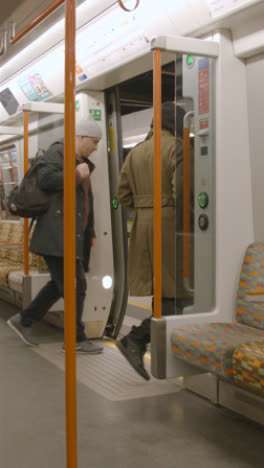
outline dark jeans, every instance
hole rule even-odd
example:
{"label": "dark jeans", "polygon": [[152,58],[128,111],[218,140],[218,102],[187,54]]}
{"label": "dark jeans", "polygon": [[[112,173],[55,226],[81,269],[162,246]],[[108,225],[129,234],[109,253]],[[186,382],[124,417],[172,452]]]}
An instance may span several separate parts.
{"label": "dark jeans", "polygon": [[[175,298],[168,298],[162,297],[162,314],[167,316],[172,315],[181,315],[184,308],[193,303],[194,302],[190,299],[185,298],[179,299],[178,298],[175,306]],[[142,321],[142,323],[138,326],[133,326],[128,336],[132,338],[135,341],[143,346],[147,345],[150,341],[150,337],[151,321],[152,315]],[[154,302],[152,299],[152,312],[154,307],[153,306]]]}
{"label": "dark jeans", "polygon": [[[52,279],[41,289],[30,305],[21,312],[23,327],[31,326],[32,324],[41,320],[52,306],[59,298],[64,297],[64,262],[63,257],[49,256],[43,256],[46,262]],[[76,313],[77,341],[82,341],[86,339],[82,317],[84,302],[86,295],[87,284],[83,268],[81,261],[77,258],[76,263]]]}

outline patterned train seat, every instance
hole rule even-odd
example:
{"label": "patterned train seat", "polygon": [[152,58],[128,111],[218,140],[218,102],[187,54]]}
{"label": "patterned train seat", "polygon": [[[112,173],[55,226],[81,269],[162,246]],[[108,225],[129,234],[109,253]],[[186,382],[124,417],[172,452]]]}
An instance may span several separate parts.
{"label": "patterned train seat", "polygon": [[14,223],[8,222],[1,222],[0,225],[0,245],[2,246],[7,244],[12,233],[14,229]]}
{"label": "patterned train seat", "polygon": [[[22,264],[20,270],[12,270],[8,275],[8,282],[9,286],[12,290],[22,294],[23,291],[24,273]],[[29,274],[34,274],[37,272],[48,273],[47,265],[43,257],[30,253],[29,254],[29,265],[30,267]],[[24,257],[22,252],[22,262],[24,261]]]}
{"label": "patterned train seat", "polygon": [[[250,245],[247,250],[242,267],[237,295],[236,320],[234,323],[217,323],[191,324],[186,327],[176,328],[171,335],[171,343],[173,351],[177,357],[193,365],[204,369],[207,371],[234,381],[236,373],[233,366],[233,356],[236,349],[242,345],[252,342],[264,342],[264,244],[257,242]],[[263,302],[258,298],[261,291],[263,294]]]}
{"label": "patterned train seat", "polygon": [[9,233],[8,242],[9,245],[13,246],[17,246],[21,247],[23,246],[24,236],[24,225],[21,223],[13,223],[13,225],[12,229]]}
{"label": "patterned train seat", "polygon": [[20,267],[18,263],[14,262],[8,262],[8,264],[2,264],[1,262],[0,269],[0,287],[9,287],[8,275],[12,272],[20,269]]}
{"label": "patterned train seat", "polygon": [[238,345],[255,339],[264,340],[264,331],[258,330],[248,327],[244,327],[238,324],[232,323],[207,323],[205,324],[193,324],[187,327],[183,327],[178,329],[173,332],[171,338],[173,351],[180,358],[196,366],[204,368],[209,372],[217,374],[232,380],[234,379],[234,374],[232,358],[235,349]]}
{"label": "patterned train seat", "polygon": [[237,347],[233,355],[233,359],[234,377],[236,384],[240,385],[240,386],[258,393],[264,396],[264,338],[262,342],[252,342],[243,344]]}
{"label": "patterned train seat", "polygon": [[[15,222],[5,222],[1,221],[0,226],[0,287],[9,288],[17,292],[23,293],[24,269],[23,265],[24,261],[24,249],[23,245],[24,239],[24,228],[22,223]],[[30,274],[37,271],[42,272],[48,272],[47,266],[43,257],[29,253],[29,258]],[[32,236],[32,230],[30,234]]]}

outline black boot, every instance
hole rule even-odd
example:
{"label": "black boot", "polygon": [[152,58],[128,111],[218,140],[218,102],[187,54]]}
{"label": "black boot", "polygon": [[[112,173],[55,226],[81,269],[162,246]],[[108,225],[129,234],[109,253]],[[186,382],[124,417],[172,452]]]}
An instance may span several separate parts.
{"label": "black boot", "polygon": [[143,357],[146,351],[146,347],[144,344],[140,344],[134,341],[131,337],[127,336],[116,342],[116,346],[123,355],[138,374],[146,380],[150,380],[150,376],[146,370],[143,361]]}
{"label": "black boot", "polygon": [[175,299],[173,298],[162,297],[162,315],[164,316],[168,316],[175,315],[176,313]]}

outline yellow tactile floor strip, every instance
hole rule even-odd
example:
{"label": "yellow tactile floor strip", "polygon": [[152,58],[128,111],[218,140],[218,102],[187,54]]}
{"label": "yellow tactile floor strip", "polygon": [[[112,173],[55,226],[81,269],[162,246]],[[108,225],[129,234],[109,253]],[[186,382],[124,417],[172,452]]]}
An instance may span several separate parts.
{"label": "yellow tactile floor strip", "polygon": [[139,308],[147,310],[152,311],[152,310],[151,306],[140,303],[129,299],[128,302],[129,305],[132,305]]}

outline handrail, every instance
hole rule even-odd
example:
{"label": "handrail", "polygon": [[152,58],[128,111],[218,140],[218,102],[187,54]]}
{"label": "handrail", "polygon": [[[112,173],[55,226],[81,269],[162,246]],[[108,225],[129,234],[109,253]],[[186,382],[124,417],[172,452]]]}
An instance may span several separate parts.
{"label": "handrail", "polygon": [[[28,219],[24,217],[24,275],[28,277],[29,271],[29,252],[28,245],[29,247],[28,237],[29,233],[28,230]],[[28,112],[24,110],[24,176],[28,170]]]}
{"label": "handrail", "polygon": [[[75,280],[76,276],[75,227],[75,164],[74,160],[75,148],[75,47],[76,12],[75,0],[65,0],[65,47],[66,52],[65,57],[65,131],[64,174],[64,274],[65,342],[65,389],[66,411],[66,436],[67,468],[77,468],[77,422],[76,361],[76,301]],[[11,40],[13,44],[17,42],[59,6],[64,2],[64,0],[56,0],[37,17],[31,24],[27,26]],[[28,111],[24,111],[24,174],[28,169]],[[24,273],[28,276],[28,221],[25,217],[24,222]]]}
{"label": "handrail", "polygon": [[14,22],[9,22],[8,25],[9,26],[8,33],[8,41],[11,45],[13,38],[14,38],[16,34],[15,35],[16,27],[16,23]]}
{"label": "handrail", "polygon": [[154,91],[153,89],[154,101],[154,170],[153,179],[154,217],[153,221],[154,225],[154,300],[154,319],[161,319],[161,280],[162,276],[161,267],[162,263],[161,246],[162,237],[161,230],[161,53],[159,49],[154,49],[153,54],[154,63],[153,66],[153,83]]}
{"label": "handrail", "polygon": [[5,54],[7,47],[7,31],[1,31],[0,34],[0,56],[3,56]]}
{"label": "handrail", "polygon": [[76,15],[75,0],[65,0],[65,96],[64,149],[64,311],[65,329],[64,333],[65,345],[65,364],[66,420],[67,458],[67,468],[77,468],[77,413],[76,408],[77,404],[76,389],[76,292],[75,288],[76,268],[76,230],[75,221],[76,199],[75,172],[75,43]]}
{"label": "handrail", "polygon": [[[31,23],[26,26],[18,33],[17,33],[13,38],[11,34],[10,42],[13,44],[17,43],[20,39],[21,39],[29,32],[33,29],[55,10],[64,3],[64,0],[53,0],[53,2],[34,19]],[[121,8],[128,12],[134,10],[138,7],[140,0],[136,0],[136,3],[134,8],[130,9],[124,6],[123,2],[122,0],[118,0],[118,2]]]}
{"label": "handrail", "polygon": [[118,0],[118,2],[121,8],[126,11],[129,12],[133,11],[138,7],[140,0],[136,0],[135,6],[132,8],[131,9],[126,7],[123,2],[123,0]]}
{"label": "handrail", "polygon": [[18,33],[11,39],[11,43],[14,44],[16,43],[22,38],[30,31],[33,29],[57,8],[64,3],[64,0],[53,0],[53,2],[41,13],[29,24],[26,26]]}

